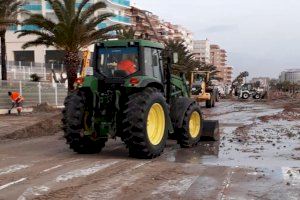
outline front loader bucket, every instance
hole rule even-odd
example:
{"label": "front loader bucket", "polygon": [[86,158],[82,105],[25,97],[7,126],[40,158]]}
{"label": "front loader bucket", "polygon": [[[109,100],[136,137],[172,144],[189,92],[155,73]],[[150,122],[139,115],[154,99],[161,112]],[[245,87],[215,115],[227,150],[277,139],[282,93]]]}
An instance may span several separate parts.
{"label": "front loader bucket", "polygon": [[202,141],[218,141],[220,139],[219,126],[219,121],[215,120],[204,120],[203,123],[203,130],[201,138]]}

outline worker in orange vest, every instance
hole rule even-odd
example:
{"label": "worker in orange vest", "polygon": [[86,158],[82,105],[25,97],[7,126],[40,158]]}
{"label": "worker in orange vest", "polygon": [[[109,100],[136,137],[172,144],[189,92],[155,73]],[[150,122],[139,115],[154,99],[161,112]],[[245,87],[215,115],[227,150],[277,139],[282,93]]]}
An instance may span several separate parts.
{"label": "worker in orange vest", "polygon": [[11,110],[16,106],[19,116],[21,114],[23,105],[24,99],[18,92],[8,92],[8,94],[12,102],[12,107],[9,111],[8,113],[11,114]]}
{"label": "worker in orange vest", "polygon": [[136,72],[137,71],[137,67],[134,61],[132,60],[136,60],[131,56],[127,56],[128,58],[121,61],[117,64],[118,71],[119,70],[125,71],[127,75],[130,75]]}

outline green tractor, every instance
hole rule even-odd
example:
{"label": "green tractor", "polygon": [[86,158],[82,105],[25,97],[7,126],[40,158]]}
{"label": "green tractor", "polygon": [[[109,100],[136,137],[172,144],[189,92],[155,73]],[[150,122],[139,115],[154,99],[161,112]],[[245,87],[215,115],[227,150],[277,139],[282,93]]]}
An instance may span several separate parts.
{"label": "green tractor", "polygon": [[[153,158],[159,156],[164,150],[168,136],[176,139],[182,148],[191,147],[198,143],[203,131],[203,117],[199,106],[196,101],[189,97],[189,87],[184,75],[176,76],[171,74],[173,56],[168,57],[168,67],[164,70],[162,52],[164,48],[163,44],[142,40],[114,40],[96,44],[93,56],[92,67],[86,68],[86,77],[76,80],[76,91],[69,94],[65,101],[65,108],[63,112],[63,127],[67,142],[74,151],[80,153],[99,153],[109,138],[120,137],[129,150],[130,156],[140,158]],[[210,123],[209,132],[216,133],[218,123]]]}

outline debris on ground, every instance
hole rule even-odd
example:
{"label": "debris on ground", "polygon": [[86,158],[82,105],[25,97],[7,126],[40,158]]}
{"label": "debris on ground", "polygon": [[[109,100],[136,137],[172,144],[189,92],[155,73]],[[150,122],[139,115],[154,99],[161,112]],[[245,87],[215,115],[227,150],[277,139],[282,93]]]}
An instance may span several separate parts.
{"label": "debris on ground", "polygon": [[61,130],[61,112],[56,109],[49,112],[37,112],[37,111],[30,113],[24,113],[19,116],[17,115],[6,115],[0,116],[0,122],[1,120],[0,129],[0,140],[11,139],[20,139],[36,137],[44,136],[53,135]]}
{"label": "debris on ground", "polygon": [[59,109],[52,107],[54,106],[49,105],[46,101],[46,103],[42,103],[33,108],[33,112],[51,112],[56,111]]}

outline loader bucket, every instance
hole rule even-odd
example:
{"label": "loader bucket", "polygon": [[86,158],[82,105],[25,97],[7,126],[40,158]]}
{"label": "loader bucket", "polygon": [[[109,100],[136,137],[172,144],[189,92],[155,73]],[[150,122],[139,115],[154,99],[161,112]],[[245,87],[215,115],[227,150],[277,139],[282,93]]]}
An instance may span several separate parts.
{"label": "loader bucket", "polygon": [[203,130],[201,138],[202,141],[216,141],[220,140],[219,125],[219,121],[215,120],[204,120],[203,123]]}

